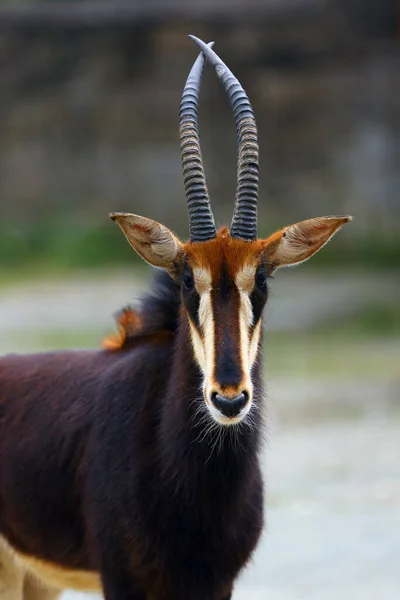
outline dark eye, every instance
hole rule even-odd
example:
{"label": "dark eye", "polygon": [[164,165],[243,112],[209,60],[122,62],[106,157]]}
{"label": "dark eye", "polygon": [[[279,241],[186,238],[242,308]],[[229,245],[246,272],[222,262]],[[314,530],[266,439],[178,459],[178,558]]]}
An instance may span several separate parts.
{"label": "dark eye", "polygon": [[192,275],[188,274],[184,274],[182,278],[183,285],[186,290],[190,290],[193,289],[194,285],[194,281]]}
{"label": "dark eye", "polygon": [[256,285],[261,288],[265,287],[267,279],[267,274],[265,273],[266,272],[260,271],[256,273],[255,280]]}

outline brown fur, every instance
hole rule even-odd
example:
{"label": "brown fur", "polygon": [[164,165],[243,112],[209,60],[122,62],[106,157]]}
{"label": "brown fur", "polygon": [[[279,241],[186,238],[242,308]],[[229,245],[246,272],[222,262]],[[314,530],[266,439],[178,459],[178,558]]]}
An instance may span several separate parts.
{"label": "brown fur", "polygon": [[27,571],[19,560],[17,556],[8,546],[5,541],[0,538],[0,596],[1,600],[57,600],[61,593],[61,590],[45,584],[34,576],[31,572]]}
{"label": "brown fur", "polygon": [[[0,358],[0,534],[19,558],[24,570],[13,574],[14,589],[21,591],[27,570],[53,585],[93,586],[100,580],[107,600],[229,600],[234,582],[256,547],[263,525],[263,489],[258,458],[261,435],[263,398],[260,373],[262,312],[269,291],[263,271],[301,261],[317,251],[348,218],[326,217],[289,226],[265,240],[247,242],[232,238],[225,227],[209,242],[182,244],[167,228],[145,219],[121,214],[116,218],[131,244],[147,260],[169,271],[158,274],[151,294],[146,295],[139,309],[125,309],[117,316],[118,334],[104,342],[108,350],[52,353]],[[232,397],[245,385],[253,392],[251,426],[243,420],[232,436],[219,426],[213,430],[201,411],[207,409],[202,389],[205,375],[197,358],[189,320],[201,335],[200,294],[205,294],[215,322],[215,363],[212,367],[215,384]],[[190,270],[197,267],[211,273],[210,290],[197,291],[190,280]],[[253,362],[251,369],[243,366],[251,354]],[[243,281],[235,280],[244,268]],[[247,356],[237,349],[247,347]],[[185,288],[185,271],[190,283]]]}
{"label": "brown fur", "polygon": [[228,276],[233,279],[238,271],[246,264],[254,264],[255,267],[261,260],[261,254],[266,247],[267,241],[259,240],[252,242],[248,242],[238,239],[232,238],[227,227],[222,227],[219,230],[215,239],[210,240],[206,243],[193,243],[189,242],[184,245],[189,264],[194,268],[199,267],[210,269],[214,283],[219,279],[221,273],[222,263],[226,265]]}
{"label": "brown fur", "polygon": [[122,309],[116,314],[117,332],[105,338],[102,343],[102,347],[108,350],[118,350],[122,349],[128,345],[132,337],[136,335],[140,330],[141,323],[139,314],[137,312],[133,307],[129,306]]}

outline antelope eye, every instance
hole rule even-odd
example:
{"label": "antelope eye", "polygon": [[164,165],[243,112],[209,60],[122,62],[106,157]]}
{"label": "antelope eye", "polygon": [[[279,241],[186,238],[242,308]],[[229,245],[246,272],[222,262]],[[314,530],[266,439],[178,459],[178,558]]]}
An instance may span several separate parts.
{"label": "antelope eye", "polygon": [[261,271],[260,270],[257,274],[256,272],[255,281],[256,285],[259,287],[264,287],[266,283],[267,279],[267,275],[265,272]]}
{"label": "antelope eye", "polygon": [[191,274],[184,274],[182,278],[183,285],[186,290],[190,290],[193,289],[194,285],[194,280]]}

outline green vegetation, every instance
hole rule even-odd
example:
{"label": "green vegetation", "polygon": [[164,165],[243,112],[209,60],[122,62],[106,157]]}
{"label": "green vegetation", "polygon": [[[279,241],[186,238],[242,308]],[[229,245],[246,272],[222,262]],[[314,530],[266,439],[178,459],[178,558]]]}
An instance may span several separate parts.
{"label": "green vegetation", "polygon": [[20,228],[12,225],[0,227],[0,254],[2,267],[15,268],[44,269],[48,271],[64,269],[103,267],[110,264],[139,262],[139,258],[122,239],[121,234],[117,227],[107,220],[100,224],[93,223],[89,226],[70,220],[59,222],[53,220]]}
{"label": "green vegetation", "polygon": [[366,232],[363,236],[359,233],[351,237],[347,236],[342,236],[340,244],[340,253],[338,250],[338,245],[334,241],[326,245],[322,251],[313,256],[313,264],[315,267],[322,266],[339,266],[343,269],[343,265],[350,266],[364,266],[368,268],[399,268],[400,264],[400,236],[394,232],[383,232],[376,234],[373,232]]}
{"label": "green vegetation", "polygon": [[[350,316],[342,318],[338,322],[334,321],[314,329],[314,333],[323,337],[328,335],[329,339],[354,337],[362,339],[364,337],[382,337],[395,338],[400,337],[400,304],[397,298],[389,298],[386,303],[376,304],[367,306]],[[389,303],[393,300],[393,304]]]}
{"label": "green vegetation", "polygon": [[400,335],[396,338],[390,339],[364,334],[362,338],[346,335],[342,337],[338,333],[332,336],[311,332],[293,333],[288,334],[275,333],[266,335],[266,357],[265,362],[268,375],[276,377],[318,378],[356,379],[361,378],[369,380],[398,380],[399,376],[400,352]]}
{"label": "green vegetation", "polygon": [[[121,234],[116,226],[104,219],[99,223],[91,222],[88,227],[86,220],[53,218],[45,222],[26,224],[22,227],[16,224],[8,223],[0,223],[0,264],[2,269],[44,269],[48,271],[84,268],[95,268],[112,264],[140,264],[140,259],[121,238]],[[337,243],[332,242],[313,258],[313,265],[322,267],[365,266],[369,268],[383,268],[398,267],[400,263],[400,237],[389,233],[378,235],[369,234],[352,236],[342,236],[339,253]]]}
{"label": "green vegetation", "polygon": [[386,304],[368,306],[352,315],[314,327],[306,331],[266,333],[266,363],[268,372],[277,375],[290,375],[300,377],[327,377],[350,378],[365,377],[371,379],[379,378],[398,380],[400,376],[399,368],[400,360],[400,303]]}

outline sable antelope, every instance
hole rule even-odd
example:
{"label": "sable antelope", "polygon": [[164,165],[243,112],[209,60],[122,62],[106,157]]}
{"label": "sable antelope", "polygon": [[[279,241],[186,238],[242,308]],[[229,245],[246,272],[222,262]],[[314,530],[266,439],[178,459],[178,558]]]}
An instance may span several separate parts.
{"label": "sable antelope", "polygon": [[[350,217],[333,216],[316,218],[288,226],[265,239],[257,239],[258,159],[257,127],[251,105],[240,83],[212,49],[194,37],[201,50],[184,88],[180,110],[180,134],[184,183],[189,212],[190,241],[184,244],[164,226],[148,218],[126,213],[111,213],[135,251],[151,265],[162,268],[137,311],[127,310],[120,316],[120,336],[106,341],[108,349],[3,357],[0,362],[0,527],[3,570],[12,564],[43,584],[46,593],[56,595],[61,589],[102,590],[107,600],[226,600],[231,598],[234,581],[257,545],[263,524],[263,489],[258,459],[262,421],[261,353],[262,315],[268,292],[268,278],[277,268],[302,262],[319,250]],[[197,117],[200,83],[205,57],[213,65],[226,90],[236,121],[238,145],[237,187],[231,228],[215,229],[199,144]],[[8,588],[9,598],[18,600],[23,593],[20,582]],[[5,586],[8,580],[0,571],[0,578]]]}

